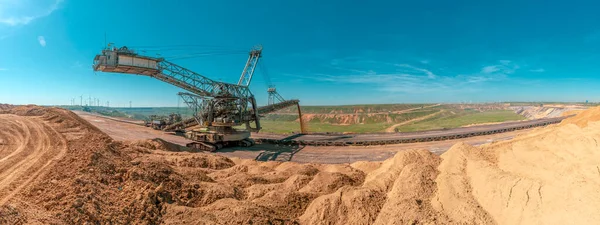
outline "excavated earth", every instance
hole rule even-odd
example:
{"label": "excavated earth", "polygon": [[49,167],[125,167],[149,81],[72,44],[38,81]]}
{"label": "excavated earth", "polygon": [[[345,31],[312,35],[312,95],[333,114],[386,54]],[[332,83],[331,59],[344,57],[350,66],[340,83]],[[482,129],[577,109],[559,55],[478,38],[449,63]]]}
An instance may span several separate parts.
{"label": "excavated earth", "polygon": [[67,110],[34,106],[2,107],[0,112],[0,224],[597,224],[600,218],[600,148],[597,141],[600,135],[600,108],[589,109],[559,124],[533,130],[512,140],[492,143],[477,147],[459,143],[440,156],[425,150],[400,151],[394,157],[382,162],[357,162],[350,164],[303,164],[288,162],[261,162],[195,152],[161,140],[130,142],[115,141],[87,122]]}

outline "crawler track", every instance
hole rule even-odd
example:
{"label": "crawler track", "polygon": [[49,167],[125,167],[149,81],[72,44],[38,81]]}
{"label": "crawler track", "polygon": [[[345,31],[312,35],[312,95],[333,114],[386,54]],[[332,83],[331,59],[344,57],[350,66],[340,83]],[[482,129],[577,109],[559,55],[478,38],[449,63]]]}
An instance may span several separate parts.
{"label": "crawler track", "polygon": [[559,123],[566,117],[559,117],[526,121],[502,123],[502,124],[487,125],[441,130],[437,130],[422,132],[398,133],[360,134],[345,135],[343,134],[308,134],[306,135],[298,134],[288,137],[280,135],[260,134],[253,135],[254,140],[258,143],[263,143],[291,145],[328,146],[354,146],[385,145],[421,142],[439,141],[494,134],[519,130]]}

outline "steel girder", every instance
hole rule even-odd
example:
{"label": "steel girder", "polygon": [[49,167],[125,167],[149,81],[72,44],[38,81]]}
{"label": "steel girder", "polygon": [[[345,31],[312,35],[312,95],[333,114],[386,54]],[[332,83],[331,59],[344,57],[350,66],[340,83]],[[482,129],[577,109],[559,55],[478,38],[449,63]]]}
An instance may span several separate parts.
{"label": "steel girder", "polygon": [[283,102],[286,100],[275,90],[277,89],[273,86],[269,86],[268,91],[268,105],[271,105],[276,103],[276,99],[279,102]]}
{"label": "steel girder", "polygon": [[[257,117],[257,113],[255,111],[255,103],[253,97],[249,98],[236,99],[234,98],[213,98],[195,95],[190,93],[179,92],[178,94],[188,106],[190,108],[194,111],[194,117],[200,126],[210,126],[214,123],[225,123],[232,122],[236,124],[243,124],[251,121],[255,121]],[[248,108],[251,104],[252,109]]]}
{"label": "steel girder", "polygon": [[249,53],[249,57],[245,66],[243,70],[237,85],[242,86],[249,86],[253,76],[256,65],[258,65],[259,58],[261,57],[262,50],[262,46],[258,46],[254,47]]}
{"label": "steel girder", "polygon": [[232,84],[214,81],[197,73],[167,61],[159,61],[159,71],[163,72],[153,75],[153,77],[167,82],[191,92],[197,95],[209,97],[222,97],[245,98],[251,97],[252,95],[248,87]]}

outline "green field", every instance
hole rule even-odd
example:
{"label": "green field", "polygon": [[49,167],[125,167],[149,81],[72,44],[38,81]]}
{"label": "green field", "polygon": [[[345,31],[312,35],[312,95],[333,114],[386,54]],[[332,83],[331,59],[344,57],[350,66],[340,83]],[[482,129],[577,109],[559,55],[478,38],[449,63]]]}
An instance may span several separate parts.
{"label": "green field", "polygon": [[[343,125],[339,125],[319,123],[307,123],[307,127],[310,132],[329,132],[340,133],[347,132],[362,133],[381,132],[391,125],[386,123],[362,124]],[[280,121],[260,120],[262,128],[261,132],[268,133],[285,133],[300,132],[300,126],[299,122],[291,121]]]}
{"label": "green field", "polygon": [[478,112],[470,112],[458,114],[443,113],[440,115],[421,121],[398,127],[399,132],[419,131],[428,130],[450,128],[455,128],[472,124],[489,123],[509,121],[522,120],[526,117],[517,114],[513,111],[509,110],[492,110],[494,111]]}
{"label": "green field", "polygon": [[[474,124],[501,122],[522,120],[526,117],[517,114],[511,110],[494,110],[481,112],[473,110],[465,110],[448,107],[442,107],[437,110],[421,111],[417,111],[409,113],[391,115],[392,118],[396,117],[401,119],[392,123],[388,122],[375,122],[358,124],[342,125],[324,122],[320,122],[313,120],[307,123],[309,132],[330,132],[341,133],[345,132],[360,133],[383,132],[387,128],[397,123],[438,112],[443,109],[441,113],[428,119],[411,123],[397,127],[399,132],[419,131],[449,128],[454,128]],[[278,116],[269,117],[261,120],[262,132],[269,133],[284,133],[299,132],[300,128],[299,124],[296,120],[298,116],[285,115],[285,117],[280,117],[281,120],[272,120]]]}

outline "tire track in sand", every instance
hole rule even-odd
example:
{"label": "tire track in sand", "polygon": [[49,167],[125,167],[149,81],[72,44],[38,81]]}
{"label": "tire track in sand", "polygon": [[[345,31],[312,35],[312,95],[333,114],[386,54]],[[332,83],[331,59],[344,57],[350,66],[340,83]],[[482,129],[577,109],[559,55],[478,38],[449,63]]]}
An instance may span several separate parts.
{"label": "tire track in sand", "polygon": [[4,151],[13,151],[9,154],[0,160],[0,205],[4,204],[11,198],[37,178],[47,172],[48,167],[66,155],[67,147],[66,140],[62,135],[39,118],[33,117],[24,117],[13,115],[5,114],[0,116],[0,127],[6,128],[11,132],[0,132],[0,139],[9,141],[13,143],[5,143]]}
{"label": "tire track in sand", "polygon": [[[2,124],[2,128],[0,131],[0,137],[3,141],[3,146],[0,157],[0,163],[1,163],[22,152],[25,148],[26,143],[21,140],[26,140],[30,138],[30,133],[26,126],[22,121],[18,120],[8,121],[13,123],[13,126]],[[10,147],[11,146],[19,145],[12,151]],[[4,171],[6,169],[0,166],[0,171]],[[6,156],[1,156],[5,154],[8,153]]]}

